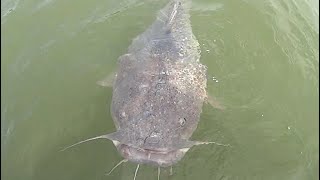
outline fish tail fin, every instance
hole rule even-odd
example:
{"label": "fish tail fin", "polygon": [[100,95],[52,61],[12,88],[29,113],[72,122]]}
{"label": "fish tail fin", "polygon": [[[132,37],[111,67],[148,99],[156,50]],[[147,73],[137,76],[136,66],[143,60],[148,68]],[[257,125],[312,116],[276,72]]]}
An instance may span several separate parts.
{"label": "fish tail fin", "polygon": [[164,23],[165,25],[169,27],[176,22],[178,18],[184,15],[187,14],[190,9],[191,5],[191,0],[171,0],[159,13],[157,17],[157,19]]}

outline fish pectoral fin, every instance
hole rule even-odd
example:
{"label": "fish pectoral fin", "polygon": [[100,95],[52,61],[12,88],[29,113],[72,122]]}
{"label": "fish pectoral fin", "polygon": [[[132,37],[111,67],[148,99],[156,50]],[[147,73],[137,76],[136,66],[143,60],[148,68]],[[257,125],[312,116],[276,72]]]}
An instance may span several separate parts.
{"label": "fish pectoral fin", "polygon": [[116,73],[114,72],[112,72],[112,73],[108,75],[108,76],[103,79],[96,82],[97,84],[103,87],[112,87],[113,85],[113,83],[116,77]]}
{"label": "fish pectoral fin", "polygon": [[218,98],[215,98],[215,97],[208,94],[207,95],[207,96],[205,100],[205,102],[209,104],[214,108],[221,110],[225,110],[227,108],[223,105],[221,105],[223,104],[216,99]]}

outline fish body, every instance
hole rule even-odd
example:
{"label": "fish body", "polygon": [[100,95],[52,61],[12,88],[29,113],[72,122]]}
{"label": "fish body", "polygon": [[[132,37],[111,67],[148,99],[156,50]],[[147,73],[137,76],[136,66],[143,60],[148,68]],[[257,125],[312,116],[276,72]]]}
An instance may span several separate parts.
{"label": "fish body", "polygon": [[203,103],[207,97],[206,88],[206,66],[200,63],[200,55],[199,44],[192,32],[190,21],[190,2],[183,0],[171,0],[159,13],[157,18],[147,30],[135,38],[128,49],[128,53],[119,58],[119,64],[117,74],[113,86],[113,93],[111,109],[112,115],[117,131],[112,136],[116,146],[121,155],[126,159],[141,164],[150,164],[162,167],[170,166],[179,161],[194,143],[188,140],[195,130],[199,121]]}
{"label": "fish body", "polygon": [[110,172],[123,162],[130,161],[138,164],[135,175],[135,178],[140,164],[145,164],[157,166],[160,174],[160,167],[167,167],[178,163],[192,146],[212,143],[225,146],[225,145],[213,142],[207,142],[193,141],[189,140],[195,130],[200,120],[200,116],[204,102],[209,102],[214,108],[225,109],[211,97],[207,95],[206,89],[207,83],[206,73],[207,69],[206,66],[200,63],[200,51],[199,44],[192,31],[190,20],[190,1],[186,0],[171,0],[158,14],[157,18],[149,28],[141,34],[137,36],[129,47],[127,53],[119,57],[117,71],[114,79],[109,77],[97,83],[101,86],[110,86],[112,83],[113,93],[111,107],[111,112],[114,123],[116,127],[116,132],[87,139],[62,149],[64,150],[79,144],[96,139],[108,139],[112,141],[124,159],[117,164]]}

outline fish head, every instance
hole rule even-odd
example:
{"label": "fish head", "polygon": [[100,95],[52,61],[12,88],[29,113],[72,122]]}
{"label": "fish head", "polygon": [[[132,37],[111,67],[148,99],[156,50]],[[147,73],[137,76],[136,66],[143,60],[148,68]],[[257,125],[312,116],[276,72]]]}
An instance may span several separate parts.
{"label": "fish head", "polygon": [[113,133],[112,133],[91,138],[84,140],[66,147],[61,150],[62,151],[86,142],[98,139],[107,139],[111,140],[116,147],[119,153],[123,156],[126,161],[128,160],[140,164],[147,164],[159,167],[166,167],[171,166],[175,164],[182,159],[182,158],[192,146],[204,144],[215,144],[225,146],[230,146],[214,142],[208,142],[192,141],[181,139],[177,139],[173,140],[174,144],[168,145],[163,148],[147,146],[138,146],[126,140],[124,133],[118,131]]}

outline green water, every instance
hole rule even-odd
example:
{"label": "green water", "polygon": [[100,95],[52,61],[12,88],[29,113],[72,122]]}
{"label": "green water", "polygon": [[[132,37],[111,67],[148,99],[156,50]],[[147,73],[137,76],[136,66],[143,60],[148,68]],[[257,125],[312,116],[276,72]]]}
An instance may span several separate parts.
{"label": "green water", "polygon": [[[277,180],[314,180],[319,178],[319,145],[318,141],[319,127],[319,59],[319,4],[316,0],[194,0],[191,13],[191,20],[194,33],[201,45],[201,61],[208,66],[209,75],[216,78],[218,82],[208,79],[208,91],[219,99],[227,107],[224,111],[213,109],[209,106],[204,106],[201,120],[192,139],[221,142],[232,146],[203,145],[192,148],[182,160],[173,169],[173,175],[169,176],[169,169],[161,169],[161,180],[227,179],[234,180],[254,179]],[[99,179],[132,180],[136,166],[132,163],[126,163],[120,166],[109,176],[103,175],[122,159],[110,141],[98,140],[62,152],[58,151],[66,146],[87,138],[115,131],[109,110],[113,90],[99,87],[94,83],[114,71],[118,57],[125,53],[133,38],[146,29],[153,21],[157,11],[163,7],[167,1],[137,0],[72,1],[58,0],[1,0],[1,177],[7,180],[88,180]],[[157,168],[141,165],[136,180],[148,180],[157,179]]]}

